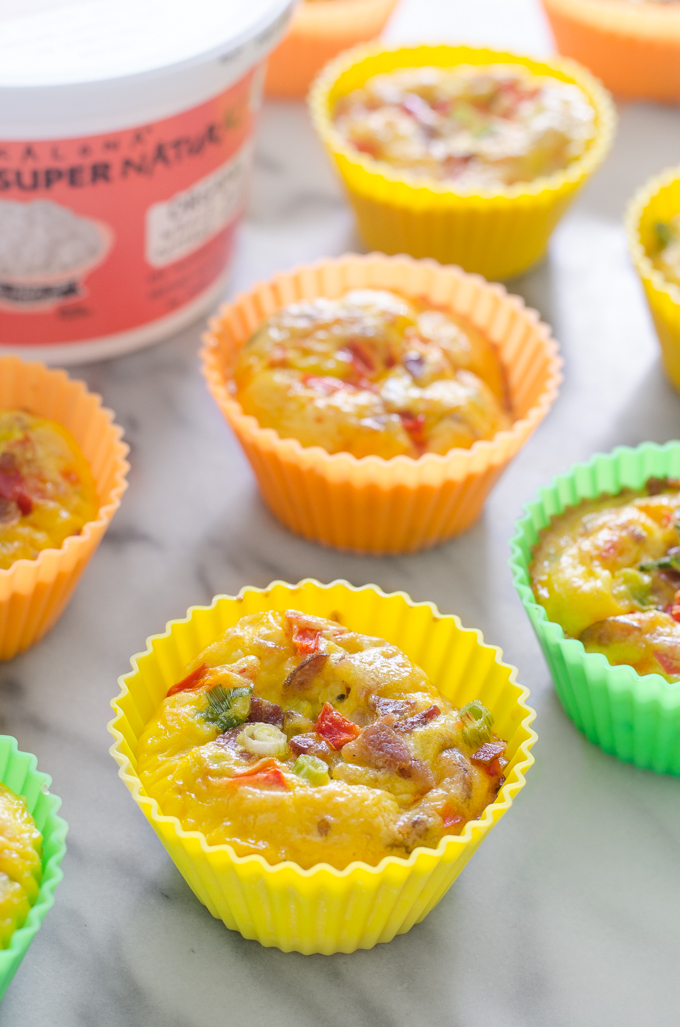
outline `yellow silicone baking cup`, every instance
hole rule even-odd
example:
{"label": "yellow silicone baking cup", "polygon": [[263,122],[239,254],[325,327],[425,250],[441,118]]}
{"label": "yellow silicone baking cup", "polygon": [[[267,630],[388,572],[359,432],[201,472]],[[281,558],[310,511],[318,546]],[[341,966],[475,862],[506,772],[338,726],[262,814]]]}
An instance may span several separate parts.
{"label": "yellow silicone baking cup", "polygon": [[[376,554],[413,552],[441,542],[467,529],[480,514],[486,498],[495,481],[548,412],[555,399],[561,378],[561,361],[548,327],[517,297],[508,295],[504,288],[451,267],[443,268],[432,262],[375,254],[365,257],[350,255],[282,273],[222,307],[217,317],[211,321],[202,352],[203,369],[210,391],[238,438],[252,466],[265,502],[288,528],[308,539],[346,550]],[[281,438],[273,429],[261,427],[255,418],[244,413],[232,390],[232,374],[242,346],[265,319],[286,304],[320,296],[333,298],[357,287],[387,289],[447,307],[471,321],[493,341],[504,369],[514,423],[491,440],[476,441],[470,449],[453,449],[447,455],[427,454],[417,459],[401,456],[388,460],[373,455],[359,459],[348,453],[330,454],[320,447],[303,447],[297,440]]]}
{"label": "yellow silicone baking cup", "polygon": [[680,166],[665,171],[647,182],[635,195],[629,205],[626,215],[626,226],[630,253],[643,286],[661,346],[663,365],[668,376],[676,389],[680,390],[680,287],[666,279],[664,275],[654,267],[648,255],[659,244],[654,230],[657,222],[668,221],[680,212]]}
{"label": "yellow silicone baking cup", "polygon": [[[537,737],[530,727],[536,713],[525,704],[529,692],[516,682],[516,669],[502,662],[500,649],[485,644],[479,631],[463,628],[456,616],[442,615],[432,603],[414,603],[404,592],[386,594],[373,584],[358,589],[343,580],[324,585],[309,578],[294,586],[277,580],[266,589],[244,588],[237,597],[217,596],[210,607],[192,607],[184,619],[169,622],[165,633],[149,638],[147,651],[132,658],[133,671],[120,678],[121,692],[112,705],[116,715],[108,727],[116,740],[110,751],[118,763],[120,775],[194,893],[215,917],[243,936],[286,951],[329,954],[371,947],[408,931],[434,908],[525,783],[525,773],[534,761],[530,750]],[[337,618],[356,631],[382,637],[398,646],[427,673],[440,692],[457,706],[478,697],[495,716],[494,730],[508,742],[506,780],[495,802],[487,807],[480,819],[469,822],[461,835],[444,837],[436,849],[416,848],[408,859],[390,856],[375,867],[356,861],[341,871],[323,863],[306,870],[289,861],[272,866],[259,855],[239,857],[229,845],[209,845],[201,832],[183,830],[177,818],[162,815],[156,800],[146,795],[135,769],[139,735],[173,683],[182,677],[190,660],[243,616],[265,610],[283,610],[291,607],[319,616]]]}
{"label": "yellow silicone baking cup", "polygon": [[269,58],[266,79],[266,91],[268,95],[279,98],[301,98],[305,96],[313,79],[326,63],[342,51],[364,41],[372,40],[379,36],[398,0],[319,0],[319,2],[301,2],[295,11],[287,36]]}
{"label": "yellow silicone baking cup", "polygon": [[599,77],[608,88],[621,97],[672,102],[680,101],[680,12],[676,7],[655,3],[632,4],[629,0],[542,0],[560,53],[580,61]]}
{"label": "yellow silicone baking cup", "polygon": [[[406,252],[416,257],[432,257],[445,264],[453,263],[491,279],[504,279],[521,273],[543,257],[553,229],[581,186],[604,159],[613,138],[615,115],[610,97],[588,71],[571,61],[555,58],[547,62],[496,50],[446,45],[390,49],[365,44],[339,56],[323,70],[310,91],[310,108],[316,130],[334,160],[356,215],[360,232],[367,247],[391,254]],[[583,156],[558,173],[494,191],[462,192],[452,186],[390,167],[350,147],[333,125],[333,110],[339,98],[364,84],[371,76],[399,68],[430,65],[446,67],[494,63],[515,63],[538,75],[548,75],[578,85],[589,99],[596,113],[596,135]]]}
{"label": "yellow silicone baking cup", "polygon": [[0,659],[9,659],[37,641],[52,627],[63,611],[85,567],[100,541],[120,503],[126,484],[128,446],[121,441],[122,431],[113,421],[113,413],[101,406],[101,397],[88,391],[84,383],[71,379],[62,371],[49,369],[41,363],[27,363],[14,356],[0,357],[0,409],[21,409],[59,422],[73,435],[89,465],[95,481],[100,504],[97,518],[85,524],[80,534],[69,536],[60,549],[45,549],[33,560],[20,559],[7,569],[0,569]]}

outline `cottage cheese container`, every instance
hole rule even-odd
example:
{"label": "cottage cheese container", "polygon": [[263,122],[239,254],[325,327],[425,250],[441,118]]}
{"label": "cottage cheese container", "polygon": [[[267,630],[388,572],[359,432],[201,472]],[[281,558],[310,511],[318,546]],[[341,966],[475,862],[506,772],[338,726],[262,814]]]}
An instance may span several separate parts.
{"label": "cottage cheese container", "polygon": [[243,209],[251,160],[254,120],[260,104],[265,57],[285,32],[292,0],[42,0],[9,4],[0,0],[0,350],[60,364],[110,357],[163,339],[201,315],[220,299],[237,223]]}

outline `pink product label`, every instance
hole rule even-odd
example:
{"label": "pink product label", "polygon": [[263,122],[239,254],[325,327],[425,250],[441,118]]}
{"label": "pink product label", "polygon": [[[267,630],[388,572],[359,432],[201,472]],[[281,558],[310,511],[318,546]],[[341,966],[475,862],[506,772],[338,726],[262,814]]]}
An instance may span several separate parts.
{"label": "pink product label", "polygon": [[76,139],[0,142],[0,345],[46,345],[92,339],[134,329],[174,312],[208,289],[224,269],[230,255],[234,229],[243,207],[250,159],[254,101],[259,75],[257,70],[214,99],[174,117],[132,129]]}

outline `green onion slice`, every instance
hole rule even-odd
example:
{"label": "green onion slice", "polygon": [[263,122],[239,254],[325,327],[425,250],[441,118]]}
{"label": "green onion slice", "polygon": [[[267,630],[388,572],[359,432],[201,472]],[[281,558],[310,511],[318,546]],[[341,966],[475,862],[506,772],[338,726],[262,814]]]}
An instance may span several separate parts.
{"label": "green onion slice", "polygon": [[315,786],[319,786],[329,784],[330,778],[327,765],[322,759],[308,754],[301,754],[297,759],[293,769],[295,774]]}
{"label": "green onion slice", "polygon": [[493,717],[489,710],[478,700],[473,700],[462,707],[459,712],[463,727],[462,735],[464,743],[468,746],[476,749],[492,739],[492,731]]}
{"label": "green onion slice", "polygon": [[217,727],[221,734],[244,722],[248,717],[253,685],[231,688],[226,688],[221,683],[206,692],[207,706],[202,715],[205,720]]}

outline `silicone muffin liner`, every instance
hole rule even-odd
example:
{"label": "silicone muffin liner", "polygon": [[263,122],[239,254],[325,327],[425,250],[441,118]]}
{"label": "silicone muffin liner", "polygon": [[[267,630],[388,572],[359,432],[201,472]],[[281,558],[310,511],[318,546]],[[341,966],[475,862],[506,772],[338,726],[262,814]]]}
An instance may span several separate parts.
{"label": "silicone muffin liner", "polygon": [[[341,55],[325,68],[310,91],[310,106],[315,128],[333,158],[355,211],[361,235],[369,248],[392,254],[406,252],[415,257],[432,257],[445,264],[453,263],[491,279],[502,279],[520,274],[543,257],[553,229],[580,187],[605,158],[613,138],[615,111],[607,93],[589,73],[574,62],[556,58],[544,62],[506,52],[462,46],[423,46],[393,49],[363,45]],[[338,98],[363,85],[371,76],[401,68],[430,65],[446,67],[510,62],[539,75],[548,75],[578,85],[588,97],[596,113],[596,135],[583,156],[558,173],[491,192],[460,192],[450,185],[393,168],[353,149],[335,128],[331,117]]]}
{"label": "silicone muffin liner", "polygon": [[677,102],[680,98],[680,11],[660,4],[633,4],[626,0],[542,0],[554,34],[559,52],[583,63],[615,93],[624,98]]}
{"label": "silicone muffin liner", "polygon": [[541,489],[537,499],[525,506],[526,513],[516,524],[517,531],[511,542],[511,566],[515,585],[529,617],[548,664],[558,696],[567,714],[590,741],[622,760],[661,773],[680,775],[680,684],[669,684],[660,674],[640,675],[629,665],[612,666],[603,654],[587,653],[581,641],[565,637],[562,626],[548,620],[545,610],[534,598],[529,571],[532,549],[551,518],[583,500],[620,492],[624,487],[641,488],[650,477],[680,478],[680,442],[671,442],[664,445],[646,443],[634,449],[621,447],[606,455],[598,454],[586,463],[574,465],[569,472],[555,477],[550,485]]}
{"label": "silicone muffin liner", "polygon": [[112,412],[102,407],[100,397],[88,391],[82,382],[69,379],[63,371],[50,370],[41,363],[27,363],[14,356],[0,357],[0,410],[17,408],[57,421],[71,432],[89,465],[95,481],[100,504],[97,518],[85,524],[80,534],[69,536],[60,548],[42,550],[36,560],[19,559],[9,569],[0,569],[0,659],[9,659],[37,641],[52,627],[63,611],[86,565],[94,552],[120,503],[126,484],[128,446],[121,441],[122,430],[114,424]]}
{"label": "silicone muffin liner", "polygon": [[376,38],[381,33],[398,0],[320,0],[320,2],[302,2],[296,9],[288,34],[269,58],[265,88],[268,95],[280,98],[303,98],[314,78],[326,63],[342,51],[362,42]]}
{"label": "silicone muffin liner", "polygon": [[647,253],[656,248],[655,224],[660,221],[667,221],[680,212],[680,167],[674,167],[649,180],[633,197],[626,215],[626,225],[630,252],[643,286],[660,343],[665,371],[676,389],[680,390],[680,287],[666,279],[664,275],[654,267]]}
{"label": "silicone muffin liner", "polygon": [[[247,938],[288,951],[329,954],[371,947],[408,931],[437,904],[526,781],[524,775],[534,761],[530,750],[537,736],[529,727],[536,714],[525,703],[529,691],[516,683],[516,669],[502,662],[500,650],[484,643],[479,631],[463,628],[456,616],[441,615],[431,603],[415,603],[404,593],[386,594],[372,584],[357,589],[343,580],[324,585],[309,578],[294,586],[277,580],[266,589],[244,588],[237,597],[217,596],[210,607],[192,607],[184,619],[169,622],[165,633],[149,638],[147,651],[132,658],[133,671],[120,678],[121,692],[112,705],[116,715],[109,728],[116,741],[110,750],[120,767],[120,775],[190,887],[214,916]],[[353,629],[394,642],[427,673],[441,692],[457,706],[477,697],[493,712],[496,732],[508,742],[509,767],[497,800],[486,808],[480,819],[469,822],[461,835],[444,837],[436,849],[417,848],[408,859],[388,856],[376,867],[357,861],[340,871],[324,863],[305,870],[289,860],[273,866],[258,855],[239,857],[228,844],[209,846],[201,832],[185,831],[175,817],[163,816],[156,801],[146,794],[137,775],[136,750],[144,727],[174,682],[181,678],[189,661],[244,615],[270,609],[283,611],[291,607],[316,615],[335,618]]]}
{"label": "silicone muffin liner", "polygon": [[27,802],[27,806],[43,836],[43,877],[36,901],[31,908],[24,924],[13,933],[8,947],[0,950],[0,999],[3,997],[43,920],[54,902],[54,892],[63,875],[60,865],[66,850],[65,840],[68,828],[66,823],[57,813],[62,801],[49,792],[52,778],[36,769],[37,763],[36,757],[18,750],[16,740],[10,736],[2,735],[0,739],[0,780],[17,794],[23,795]]}
{"label": "silicone muffin liner", "polygon": [[[285,525],[305,538],[351,551],[379,554],[412,552],[443,541],[465,530],[475,521],[494,482],[548,412],[558,392],[561,362],[548,327],[518,298],[476,276],[406,257],[390,258],[377,254],[365,257],[351,255],[282,273],[226,304],[211,322],[202,352],[203,370],[211,393],[233,429],[251,463],[266,503]],[[245,415],[231,390],[231,377],[241,347],[268,316],[288,303],[319,296],[336,297],[357,286],[393,289],[405,296],[423,298],[465,316],[494,342],[505,372],[514,420],[510,430],[499,432],[492,441],[477,441],[470,450],[454,449],[444,456],[428,453],[418,459],[401,456],[387,460],[373,455],[359,459],[347,453],[329,454],[319,446],[304,448],[296,439],[283,439],[272,429],[261,428],[254,417]]]}

